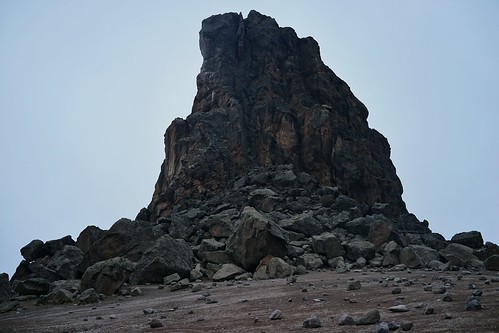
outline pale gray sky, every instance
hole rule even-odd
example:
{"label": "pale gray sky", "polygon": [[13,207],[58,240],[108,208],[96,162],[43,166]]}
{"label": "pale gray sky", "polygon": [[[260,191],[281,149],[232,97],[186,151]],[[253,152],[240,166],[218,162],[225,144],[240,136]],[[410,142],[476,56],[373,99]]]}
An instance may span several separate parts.
{"label": "pale gray sky", "polygon": [[329,1],[130,1],[126,0],[46,1],[0,0],[0,250],[0,271],[12,275],[21,258],[19,249],[36,238],[46,241],[70,234],[75,239],[88,224],[108,229],[120,217],[134,218],[137,212],[150,201],[163,157],[163,134],[172,119],[189,115],[196,90],[195,79],[202,62],[198,45],[198,34],[203,18],[230,11],[248,13],[252,8],[275,18],[281,26],[292,26],[300,37],[312,36],[319,42],[323,61],[350,86],[353,92],[370,109],[369,124],[387,137],[392,147],[392,158],[404,187],[404,199],[409,210],[419,218],[429,220],[431,229],[450,239],[454,233],[475,229],[482,232],[484,239],[499,243],[496,211],[499,204],[498,148],[499,26],[499,3],[495,1]]}

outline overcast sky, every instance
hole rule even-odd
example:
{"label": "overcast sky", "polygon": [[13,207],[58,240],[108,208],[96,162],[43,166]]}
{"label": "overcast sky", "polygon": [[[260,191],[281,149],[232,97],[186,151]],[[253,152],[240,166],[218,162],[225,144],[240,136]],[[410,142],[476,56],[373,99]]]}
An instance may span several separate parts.
{"label": "overcast sky", "polygon": [[449,239],[459,231],[480,230],[486,240],[499,243],[497,211],[499,204],[498,146],[499,142],[499,2],[495,1],[259,1],[129,1],[125,0],[47,1],[0,0],[0,269],[12,275],[22,258],[19,249],[33,239],[52,240],[71,234],[74,240],[88,224],[107,229],[121,217],[134,218],[139,210],[150,202],[164,153],[163,134],[174,118],[189,115],[196,90],[195,80],[202,62],[197,37],[203,19],[217,13],[242,12],[245,17],[252,8],[275,18],[279,25],[293,27],[300,37],[312,36],[319,42],[323,61],[340,77],[348,83],[354,93],[370,110],[369,124],[388,138],[392,148],[392,158],[404,188],[404,199],[409,210],[421,220],[428,219],[431,229]]}

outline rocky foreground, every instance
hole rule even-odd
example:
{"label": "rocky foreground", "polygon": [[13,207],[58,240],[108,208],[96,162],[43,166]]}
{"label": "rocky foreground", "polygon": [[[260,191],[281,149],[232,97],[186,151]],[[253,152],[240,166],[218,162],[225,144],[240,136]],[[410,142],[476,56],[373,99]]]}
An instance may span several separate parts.
{"label": "rocky foreground", "polygon": [[252,280],[243,275],[238,279],[216,283],[198,280],[179,290],[171,291],[176,284],[164,285],[147,285],[136,287],[122,287],[121,294],[106,297],[96,303],[36,306],[34,300],[19,300],[16,311],[0,314],[0,332],[154,332],[158,331],[179,332],[376,332],[400,331],[427,332],[499,332],[499,275],[494,271],[454,271],[408,270],[399,266],[392,269],[373,269],[355,270],[343,273],[329,270],[321,270],[286,279]]}

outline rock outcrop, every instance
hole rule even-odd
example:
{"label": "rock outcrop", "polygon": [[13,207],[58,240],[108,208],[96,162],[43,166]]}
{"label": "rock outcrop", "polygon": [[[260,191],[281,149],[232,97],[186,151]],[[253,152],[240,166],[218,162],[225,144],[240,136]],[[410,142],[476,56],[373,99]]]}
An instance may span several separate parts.
{"label": "rock outcrop", "polygon": [[367,124],[368,110],[353,94],[347,84],[339,78],[321,61],[318,43],[312,37],[298,38],[293,28],[280,28],[273,18],[251,11],[246,18],[234,13],[213,16],[203,21],[200,33],[200,48],[204,60],[197,82],[198,89],[190,117],[174,120],[165,133],[165,158],[148,213],[150,220],[154,222],[176,210],[186,208],[193,199],[201,200],[232,188],[234,180],[247,175],[253,168],[292,164],[294,175],[282,174],[281,182],[294,182],[298,172],[305,172],[314,177],[323,185],[336,186],[344,193],[368,208],[381,204],[388,206],[385,210],[395,214],[407,213],[402,197],[402,186],[390,158],[390,147],[385,137]]}

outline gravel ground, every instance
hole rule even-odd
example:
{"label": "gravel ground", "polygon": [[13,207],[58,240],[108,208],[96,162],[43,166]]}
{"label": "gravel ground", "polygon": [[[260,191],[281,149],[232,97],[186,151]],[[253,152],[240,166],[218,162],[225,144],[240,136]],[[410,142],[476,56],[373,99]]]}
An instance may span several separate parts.
{"label": "gravel ground", "polygon": [[[400,323],[404,320],[414,323],[411,332],[499,332],[499,281],[497,272],[486,271],[478,272],[438,272],[418,270],[396,272],[367,270],[338,273],[331,271],[312,272],[298,277],[295,283],[290,284],[284,279],[257,281],[230,281],[214,284],[210,281],[203,281],[205,288],[197,292],[186,290],[171,292],[154,285],[141,286],[144,295],[133,297],[112,296],[99,303],[88,305],[49,305],[37,306],[33,300],[21,302],[22,309],[0,314],[0,332],[374,332],[376,325],[342,326],[337,322],[343,314],[350,314],[354,319],[358,319],[371,310],[378,309],[382,321]],[[469,312],[465,309],[468,297],[478,290],[484,293],[479,297],[483,310]],[[318,328],[303,328],[303,321],[313,313],[319,318],[322,326]],[[444,295],[432,292],[446,283],[455,284],[447,290],[453,301],[443,301]],[[358,280],[361,284],[361,289],[347,291],[346,285],[349,280]],[[405,304],[409,311],[398,313],[390,312],[388,308],[398,304]],[[281,310],[281,319],[269,320],[273,310]],[[150,328],[153,318],[164,326],[157,328]],[[424,314],[427,305],[434,308],[434,314]],[[146,308],[154,309],[154,314],[143,314]],[[391,293],[396,287],[400,287],[400,293]],[[470,283],[477,288],[470,289]],[[453,318],[445,319],[446,314]]]}

